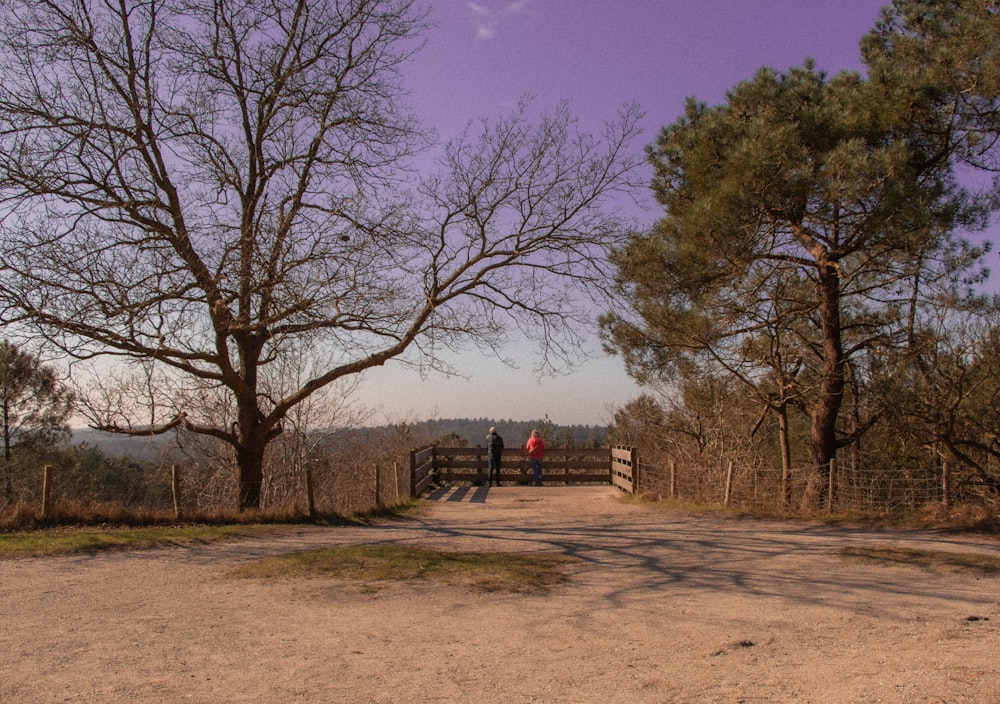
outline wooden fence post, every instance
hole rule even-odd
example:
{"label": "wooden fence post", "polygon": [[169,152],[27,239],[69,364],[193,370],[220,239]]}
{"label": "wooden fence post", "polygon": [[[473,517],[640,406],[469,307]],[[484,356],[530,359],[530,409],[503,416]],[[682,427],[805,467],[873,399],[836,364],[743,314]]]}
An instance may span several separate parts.
{"label": "wooden fence post", "polygon": [[640,484],[639,479],[639,466],[637,453],[637,449],[634,447],[629,447],[629,462],[631,466],[632,482],[632,490],[631,492],[633,495],[638,493]]}
{"label": "wooden fence post", "polygon": [[374,490],[375,508],[382,508],[381,495],[380,467],[377,463],[373,465],[374,477]]}
{"label": "wooden fence post", "polygon": [[669,463],[669,499],[676,499],[676,466],[675,461],[671,459]]}
{"label": "wooden fence post", "polygon": [[733,462],[729,461],[726,475],[724,499],[723,506],[728,508],[730,501],[733,470]]}
{"label": "wooden fence post", "polygon": [[950,507],[950,464],[946,459],[942,465],[942,501],[943,505],[946,509]]}
{"label": "wooden fence post", "polygon": [[834,500],[835,474],[836,462],[835,458],[831,458],[829,462],[829,480],[827,502],[828,506],[827,507],[829,513],[832,513],[834,509]]}
{"label": "wooden fence post", "polygon": [[181,520],[181,499],[180,476],[180,468],[175,464],[171,464],[171,486],[175,520]]}
{"label": "wooden fence post", "polygon": [[394,503],[394,505],[399,504],[400,499],[399,476],[399,465],[398,461],[394,461],[393,464]]}
{"label": "wooden fence post", "polygon": [[41,516],[42,520],[46,518],[48,514],[51,495],[52,483],[52,476],[51,478],[52,469],[51,465],[43,465],[43,486],[42,493]]}
{"label": "wooden fence post", "polygon": [[308,466],[303,470],[306,499],[307,515],[311,518],[315,518],[315,508],[313,484],[313,479],[311,470]]}

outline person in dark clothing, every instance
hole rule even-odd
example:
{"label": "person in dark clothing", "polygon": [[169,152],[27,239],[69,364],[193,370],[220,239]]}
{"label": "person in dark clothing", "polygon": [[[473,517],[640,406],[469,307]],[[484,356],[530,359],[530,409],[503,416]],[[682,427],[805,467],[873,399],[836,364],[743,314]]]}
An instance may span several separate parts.
{"label": "person in dark clothing", "polygon": [[502,452],[504,445],[503,439],[496,431],[496,427],[490,427],[486,440],[488,472],[488,486],[492,486],[495,480],[496,486],[500,486],[500,473]]}

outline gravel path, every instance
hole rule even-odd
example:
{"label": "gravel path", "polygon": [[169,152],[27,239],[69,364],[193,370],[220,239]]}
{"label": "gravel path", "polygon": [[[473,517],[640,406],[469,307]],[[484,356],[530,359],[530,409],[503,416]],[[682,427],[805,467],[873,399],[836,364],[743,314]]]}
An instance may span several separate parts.
{"label": "gravel path", "polygon": [[[1000,554],[1000,541],[949,534],[897,532],[670,512],[656,506],[621,503],[611,488],[503,487],[441,491],[416,518],[369,527],[293,527],[270,537],[142,551],[0,562],[0,704],[173,702],[220,703],[343,702],[596,703],[639,702],[1000,703],[1000,577],[966,572],[850,561],[835,554],[845,546],[894,546]],[[323,579],[252,580],[226,576],[232,566],[264,555],[351,543],[396,543],[456,550],[541,551],[576,555],[568,581],[546,594],[484,594],[467,588],[414,583],[362,583]]]}

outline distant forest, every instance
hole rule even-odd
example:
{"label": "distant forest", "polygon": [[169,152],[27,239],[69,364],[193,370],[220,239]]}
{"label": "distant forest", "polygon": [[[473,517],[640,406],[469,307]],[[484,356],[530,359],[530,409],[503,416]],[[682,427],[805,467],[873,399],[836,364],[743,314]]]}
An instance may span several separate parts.
{"label": "distant forest", "polygon": [[456,440],[455,445],[474,447],[485,445],[485,439],[490,427],[496,427],[497,431],[503,438],[507,447],[515,447],[525,444],[532,429],[538,429],[548,443],[553,446],[582,447],[598,447],[606,444],[609,433],[608,426],[572,425],[565,426],[555,424],[548,420],[536,420],[520,421],[483,418],[467,419],[445,419],[426,421],[415,423],[412,427],[418,434],[431,437],[441,445],[449,445],[448,439]]}
{"label": "distant forest", "polygon": [[[440,419],[407,423],[406,428],[414,438],[420,438],[416,445],[432,442],[444,446],[483,446],[490,427],[495,426],[508,447],[519,447],[525,443],[532,429],[539,429],[549,445],[555,447],[598,447],[607,445],[610,430],[607,426],[575,425],[557,425],[546,419],[520,421],[480,418]],[[151,437],[132,437],[85,429],[73,430],[71,444],[96,448],[108,457],[127,457],[137,462],[153,461],[163,458],[165,452],[177,447],[177,440],[172,433]],[[339,435],[363,436],[367,433],[377,434],[385,429],[380,427],[347,429],[331,435],[331,441],[335,443]]]}

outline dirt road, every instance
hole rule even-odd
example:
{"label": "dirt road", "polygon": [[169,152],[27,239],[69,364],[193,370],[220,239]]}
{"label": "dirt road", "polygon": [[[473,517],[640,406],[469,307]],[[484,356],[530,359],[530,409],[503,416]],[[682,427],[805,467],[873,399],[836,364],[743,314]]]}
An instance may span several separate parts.
{"label": "dirt road", "polygon": [[[0,702],[6,704],[174,702],[221,703],[341,702],[598,703],[637,702],[1000,703],[1000,578],[975,573],[851,561],[836,554],[844,546],[892,546],[1000,554],[1000,543],[986,538],[886,531],[672,513],[653,506],[622,504],[610,488],[501,487],[441,492],[417,518],[371,527],[297,527],[266,538],[134,552],[0,562]],[[264,555],[350,543],[397,543],[456,550],[545,551],[577,556],[567,582],[546,594],[485,594],[466,588],[413,583],[361,583],[322,579],[252,580],[226,576],[232,566]]]}

